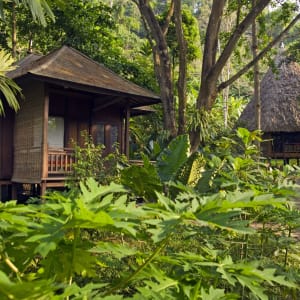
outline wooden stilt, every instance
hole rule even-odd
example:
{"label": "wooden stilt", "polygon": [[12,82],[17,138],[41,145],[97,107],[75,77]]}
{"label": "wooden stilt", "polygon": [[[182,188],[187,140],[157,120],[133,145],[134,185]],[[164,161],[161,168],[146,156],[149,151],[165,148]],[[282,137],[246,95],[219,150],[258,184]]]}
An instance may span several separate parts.
{"label": "wooden stilt", "polygon": [[10,196],[12,196],[12,200],[17,200],[17,184],[16,183],[12,183],[12,193],[11,191],[12,195]]}

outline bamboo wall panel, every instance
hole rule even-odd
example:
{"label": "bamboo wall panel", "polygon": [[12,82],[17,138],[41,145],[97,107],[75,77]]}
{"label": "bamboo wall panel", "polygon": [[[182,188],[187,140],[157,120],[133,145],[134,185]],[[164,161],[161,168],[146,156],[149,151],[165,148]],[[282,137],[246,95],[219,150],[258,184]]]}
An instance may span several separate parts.
{"label": "bamboo wall panel", "polygon": [[21,104],[21,109],[17,114],[15,119],[14,142],[14,160],[13,181],[17,181],[21,179],[30,182],[35,182],[39,181],[42,175],[42,168],[41,164],[42,160],[42,151],[43,121],[44,101],[45,95],[44,88],[44,84],[38,81],[29,81],[25,86],[24,84],[23,92],[25,99]]}

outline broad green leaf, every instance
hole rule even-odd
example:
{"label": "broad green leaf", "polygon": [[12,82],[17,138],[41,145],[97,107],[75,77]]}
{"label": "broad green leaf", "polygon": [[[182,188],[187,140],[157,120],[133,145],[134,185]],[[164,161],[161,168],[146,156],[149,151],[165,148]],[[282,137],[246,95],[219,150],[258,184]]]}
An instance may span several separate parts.
{"label": "broad green leaf", "polygon": [[11,281],[7,275],[0,270],[0,299],[7,299],[30,300],[41,300],[54,299],[55,291],[59,289],[59,287],[54,285],[51,280],[36,280],[32,282],[16,282]]}
{"label": "broad green leaf", "polygon": [[74,201],[75,204],[72,217],[69,220],[64,226],[64,228],[71,228],[75,227],[80,228],[85,228],[96,229],[103,226],[111,225],[115,222],[113,220],[106,212],[102,211],[94,212],[87,207],[89,206],[87,206],[82,198],[79,198]]}
{"label": "broad green leaf", "polygon": [[46,16],[50,17],[53,22],[55,19],[54,15],[46,0],[19,0],[29,7],[32,14],[34,20],[38,20],[43,26],[46,26]]}
{"label": "broad green leaf", "polygon": [[162,151],[157,160],[157,166],[159,175],[162,181],[164,182],[173,181],[176,176],[182,165],[187,161],[189,154],[189,149],[190,147],[188,135],[182,135],[177,137],[171,141],[167,148]]}
{"label": "broad green leaf", "polygon": [[[16,111],[20,108],[19,103],[16,96],[21,94],[21,88],[11,79],[6,76],[7,72],[14,69],[16,67],[12,66],[13,60],[8,53],[7,54],[4,50],[0,49],[0,89],[2,96],[1,94],[0,103],[0,115],[5,115],[3,101],[6,101],[10,107]],[[3,98],[1,97],[4,96]]]}
{"label": "broad green leaf", "polygon": [[109,242],[98,242],[96,246],[89,250],[90,252],[95,253],[108,253],[114,256],[118,259],[120,259],[129,256],[135,255],[137,252],[137,250],[135,248],[127,246],[128,245],[122,245],[117,243]]}
{"label": "broad green leaf", "polygon": [[46,277],[50,278],[54,278],[59,281],[66,282],[72,277],[76,274],[83,278],[96,276],[96,270],[95,272],[97,266],[103,266],[97,255],[89,250],[87,246],[84,242],[81,242],[74,248],[72,243],[66,243],[62,242],[56,249],[48,254],[48,255],[41,263],[44,269],[43,273]]}
{"label": "broad green leaf", "polygon": [[112,182],[110,185],[106,186],[101,186],[96,180],[92,178],[88,178],[84,183],[82,182],[80,183],[80,187],[84,202],[90,202],[97,201],[99,202],[99,206],[101,206],[101,201],[99,201],[100,198],[112,193],[126,193],[127,191],[123,186],[116,184]]}
{"label": "broad green leaf", "polygon": [[226,230],[245,234],[255,233],[254,229],[249,227],[249,221],[244,220],[240,220],[240,216],[241,212],[237,210],[231,210],[227,212],[220,212],[216,209],[212,209],[212,210],[200,212],[195,214],[197,218],[200,225],[204,226],[204,225],[212,227],[220,228]]}
{"label": "broad green leaf", "polygon": [[211,286],[210,287],[207,293],[206,292],[202,287],[201,290],[201,299],[206,300],[217,300],[224,299],[225,294],[224,289],[218,289]]}
{"label": "broad green leaf", "polygon": [[131,189],[130,190],[134,193],[136,197],[140,197],[145,201],[152,201],[156,199],[155,191],[162,192],[162,184],[159,178],[156,168],[152,165],[148,165],[148,167],[134,166],[134,165],[122,171],[121,181],[123,185]]}
{"label": "broad green leaf", "polygon": [[[171,235],[176,229],[177,227],[182,221],[181,219],[177,217],[178,218],[173,218],[169,219],[161,220],[156,223],[156,227],[155,228],[151,228],[147,230],[150,234],[151,232],[151,238],[155,244],[165,239]],[[150,222],[146,221],[144,222],[150,224]]]}

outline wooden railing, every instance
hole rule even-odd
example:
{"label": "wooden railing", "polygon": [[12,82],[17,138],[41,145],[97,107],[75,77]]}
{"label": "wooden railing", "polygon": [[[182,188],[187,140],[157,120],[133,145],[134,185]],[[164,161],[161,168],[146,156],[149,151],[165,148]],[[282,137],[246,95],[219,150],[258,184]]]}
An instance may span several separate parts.
{"label": "wooden railing", "polygon": [[287,153],[300,153],[300,143],[286,143],[288,144],[284,144],[284,152]]}
{"label": "wooden railing", "polygon": [[65,149],[49,149],[48,152],[48,175],[57,175],[61,174],[61,175],[70,173],[72,170],[72,165],[75,161],[74,156],[74,152],[72,149],[68,149],[64,148]]}

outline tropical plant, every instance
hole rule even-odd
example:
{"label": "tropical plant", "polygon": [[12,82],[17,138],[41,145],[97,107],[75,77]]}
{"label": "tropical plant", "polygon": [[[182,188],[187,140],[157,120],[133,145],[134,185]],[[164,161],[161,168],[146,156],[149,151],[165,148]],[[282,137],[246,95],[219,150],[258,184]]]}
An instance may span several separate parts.
{"label": "tropical plant", "polygon": [[6,51],[0,49],[0,91],[4,97],[3,99],[1,95],[0,102],[0,115],[3,115],[5,111],[4,108],[4,103],[7,102],[7,103],[10,107],[16,111],[19,109],[19,104],[16,96],[21,94],[21,90],[15,82],[6,76],[6,73],[14,69],[15,67],[11,64],[13,64],[13,60],[10,56]]}
{"label": "tropical plant", "polygon": [[[80,189],[62,193],[50,193],[41,205],[18,205],[14,202],[0,203],[0,296],[4,299],[241,299],[286,299],[287,295],[293,299],[299,299],[299,284],[299,244],[293,234],[300,228],[299,210],[291,208],[291,200],[297,196],[291,176],[295,169],[276,170],[277,174],[270,172],[268,177],[264,170],[259,176],[247,175],[246,171],[265,169],[263,164],[255,165],[257,160],[254,142],[261,137],[257,132],[251,133],[244,129],[238,129],[238,138],[224,139],[214,151],[219,157],[204,152],[198,156],[190,155],[188,137],[184,135],[177,138],[160,154],[157,165],[153,164],[144,156],[144,166],[133,166],[122,171],[122,185],[112,183],[102,186],[92,178],[88,178],[79,184]],[[144,199],[143,203],[138,203],[139,198]]]}
{"label": "tropical plant", "polygon": [[[16,111],[20,107],[17,99],[17,95],[20,95],[21,90],[14,81],[7,77],[6,73],[14,68],[12,65],[14,61],[10,57],[4,50],[0,49],[0,90],[9,106]],[[24,0],[20,1],[16,0],[10,0],[10,2],[17,4],[20,2],[23,4],[28,6],[32,14],[33,19],[38,21],[45,26],[46,22],[45,15],[49,16],[53,21],[54,16],[46,0]],[[0,1],[0,16],[3,20],[4,16],[3,5],[3,1]],[[0,115],[4,113],[4,107],[3,100],[1,97],[0,102]]]}
{"label": "tropical plant", "polygon": [[75,143],[73,147],[74,151],[74,162],[72,165],[72,171],[69,175],[67,185],[74,188],[78,186],[80,182],[85,182],[89,178],[93,178],[102,184],[107,184],[111,182],[119,182],[121,169],[127,165],[127,157],[119,152],[117,144],[113,146],[114,151],[106,155],[104,154],[105,146],[101,144],[95,144],[92,136],[88,135],[87,131],[82,131],[81,133],[83,140],[83,145],[81,146]]}
{"label": "tropical plant", "polygon": [[5,1],[1,0],[0,3],[0,15],[3,19],[4,17],[3,6],[3,2],[7,3],[13,3],[18,4],[20,3],[26,6],[28,6],[32,15],[33,19],[39,21],[44,27],[47,23],[46,22],[46,16],[50,17],[53,21],[55,18],[47,0],[11,0]]}
{"label": "tropical plant", "polygon": [[[234,299],[255,297],[264,300],[281,289],[282,293],[298,296],[297,285],[299,278],[295,272],[292,278],[288,268],[284,269],[275,261],[271,264],[262,260],[250,260],[250,256],[237,256],[233,249],[246,243],[240,237],[247,236],[256,236],[255,229],[248,226],[252,221],[241,218],[247,210],[268,207],[287,212],[286,205],[285,192],[275,196],[271,194],[257,195],[251,191],[220,194],[203,197],[189,189],[183,189],[174,199],[157,192],[157,202],[137,206],[124,187],[114,184],[102,186],[90,178],[81,186],[81,192],[74,197],[74,193],[65,194],[57,193],[51,194],[43,205],[16,205],[15,201],[0,205],[1,227],[1,251],[0,294],[2,299],[158,299]],[[289,257],[297,254],[291,250]]]}

